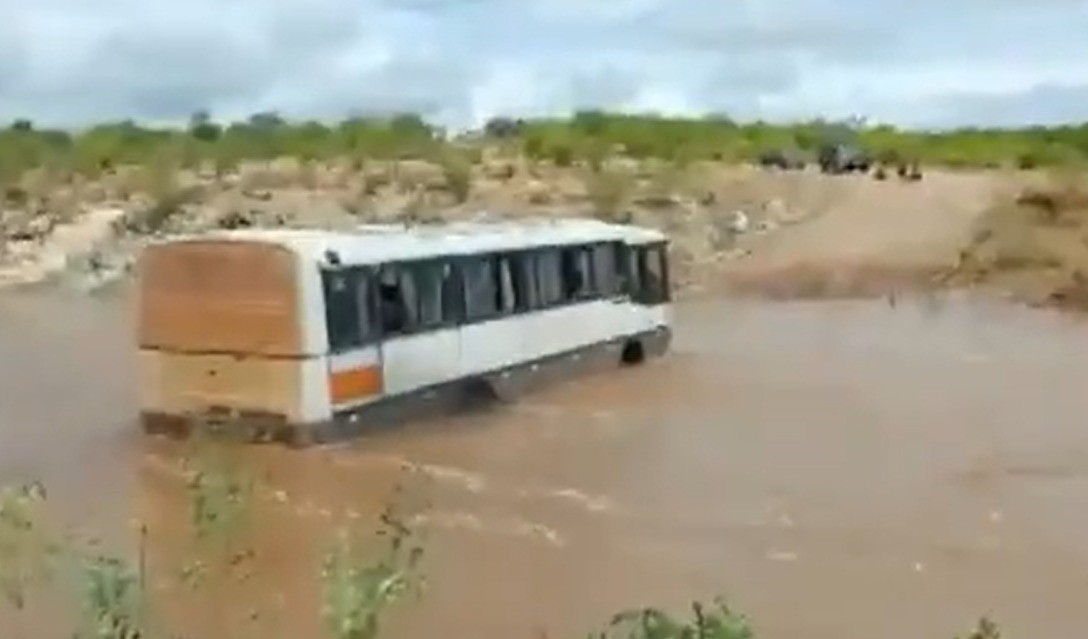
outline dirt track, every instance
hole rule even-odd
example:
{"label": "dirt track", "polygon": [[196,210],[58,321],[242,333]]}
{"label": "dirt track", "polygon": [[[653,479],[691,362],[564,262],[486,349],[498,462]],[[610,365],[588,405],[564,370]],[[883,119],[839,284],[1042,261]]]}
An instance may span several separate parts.
{"label": "dirt track", "polygon": [[[1009,185],[1007,177],[992,173],[960,173],[930,172],[921,183],[907,183],[894,180],[880,182],[866,176],[827,176],[816,174],[780,177],[782,181],[808,182],[810,214],[797,223],[785,225],[770,233],[743,238],[740,244],[751,253],[744,259],[730,263],[727,271],[732,281],[777,294],[877,292],[890,286],[915,284],[955,266],[960,251],[969,243],[980,216]],[[814,190],[821,200],[811,200]]]}

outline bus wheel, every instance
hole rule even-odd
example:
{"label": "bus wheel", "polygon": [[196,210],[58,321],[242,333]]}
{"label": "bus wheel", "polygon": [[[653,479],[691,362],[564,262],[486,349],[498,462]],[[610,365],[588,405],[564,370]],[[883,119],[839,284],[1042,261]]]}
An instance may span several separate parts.
{"label": "bus wheel", "polygon": [[466,408],[475,408],[489,405],[500,400],[500,394],[498,390],[495,386],[489,379],[477,377],[469,380],[465,383],[462,389],[463,393],[462,398]]}
{"label": "bus wheel", "polygon": [[621,355],[621,363],[629,365],[641,364],[645,358],[645,351],[642,342],[636,339],[628,341],[623,348]]}

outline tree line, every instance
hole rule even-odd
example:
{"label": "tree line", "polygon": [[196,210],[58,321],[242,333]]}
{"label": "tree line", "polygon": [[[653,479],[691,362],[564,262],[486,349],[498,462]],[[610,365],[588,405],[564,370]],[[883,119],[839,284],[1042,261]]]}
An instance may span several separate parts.
{"label": "tree line", "polygon": [[1088,124],[1010,129],[968,128],[940,131],[918,131],[865,123],[816,121],[794,123],[738,122],[717,114],[695,119],[582,111],[569,117],[525,120],[497,117],[478,130],[453,136],[416,114],[350,118],[339,122],[289,121],[273,112],[258,113],[242,121],[221,123],[205,112],[194,113],[186,126],[171,128],[145,126],[133,121],[105,123],[77,131],[37,127],[31,120],[18,120],[0,128],[0,181],[37,166],[91,175],[122,164],[141,164],[164,159],[182,167],[211,162],[225,170],[243,160],[293,156],[307,161],[349,157],[363,163],[368,159],[432,158],[454,146],[470,150],[484,144],[497,144],[539,160],[549,160],[560,166],[583,162],[594,163],[618,152],[633,158],[654,158],[682,164],[700,160],[747,161],[773,148],[813,152],[828,141],[856,144],[884,161],[908,160],[953,167],[1000,167],[1035,168],[1088,162]]}

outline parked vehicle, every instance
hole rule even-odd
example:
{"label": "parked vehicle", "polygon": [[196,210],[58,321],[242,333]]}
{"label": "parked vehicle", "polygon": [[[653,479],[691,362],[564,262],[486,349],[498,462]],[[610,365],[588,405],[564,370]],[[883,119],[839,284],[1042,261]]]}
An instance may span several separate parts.
{"label": "parked vehicle", "polygon": [[832,174],[851,173],[856,172],[867,173],[873,165],[873,160],[869,154],[862,150],[845,144],[829,144],[821,147],[818,158],[819,164],[822,172]]}

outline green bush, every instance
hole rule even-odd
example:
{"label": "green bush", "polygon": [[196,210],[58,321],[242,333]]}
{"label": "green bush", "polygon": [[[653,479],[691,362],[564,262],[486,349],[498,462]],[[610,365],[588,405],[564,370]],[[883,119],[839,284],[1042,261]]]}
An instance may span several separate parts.
{"label": "green bush", "polygon": [[448,188],[458,203],[463,203],[467,201],[471,192],[472,182],[472,165],[471,160],[460,153],[450,151],[441,155],[439,161]]}

